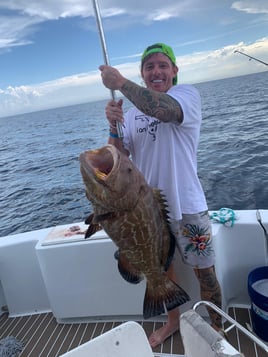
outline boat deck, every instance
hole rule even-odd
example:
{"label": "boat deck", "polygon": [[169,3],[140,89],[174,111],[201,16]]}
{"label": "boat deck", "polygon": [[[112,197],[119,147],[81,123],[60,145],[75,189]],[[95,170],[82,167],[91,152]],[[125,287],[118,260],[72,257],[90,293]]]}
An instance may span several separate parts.
{"label": "boat deck", "polygon": [[[6,313],[0,317],[0,340],[8,336],[13,336],[24,343],[24,347],[20,357],[54,357],[59,356],[68,351],[119,325],[123,322],[85,322],[72,324],[58,323],[52,313],[41,314],[12,318]],[[227,333],[229,341],[235,348],[243,353],[245,357],[267,357],[267,353],[259,347],[246,336],[235,328]],[[182,341],[179,332],[170,338],[163,344],[154,349],[155,356],[180,356],[184,353]],[[250,324],[250,313],[248,309],[232,308],[228,314],[245,327],[246,323]],[[148,337],[152,331],[162,326],[163,322],[142,321],[138,321],[143,327]]]}

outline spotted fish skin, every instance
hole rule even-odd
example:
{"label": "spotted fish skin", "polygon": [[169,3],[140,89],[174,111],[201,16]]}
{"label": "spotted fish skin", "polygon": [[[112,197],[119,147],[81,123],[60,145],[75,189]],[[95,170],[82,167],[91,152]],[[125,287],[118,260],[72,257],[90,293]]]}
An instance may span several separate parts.
{"label": "spotted fish skin", "polygon": [[107,145],[99,149],[86,151],[79,155],[80,169],[86,191],[86,196],[91,203],[94,211],[88,219],[89,226],[86,237],[94,233],[97,227],[101,226],[118,247],[117,257],[119,270],[124,279],[132,283],[137,283],[146,277],[146,289],[144,298],[143,315],[145,319],[161,314],[167,310],[170,310],[186,302],[190,299],[187,293],[178,285],[167,277],[166,272],[173,258],[175,247],[175,239],[170,229],[166,201],[160,191],[149,186],[141,173],[127,156],[122,153],[113,145]]}

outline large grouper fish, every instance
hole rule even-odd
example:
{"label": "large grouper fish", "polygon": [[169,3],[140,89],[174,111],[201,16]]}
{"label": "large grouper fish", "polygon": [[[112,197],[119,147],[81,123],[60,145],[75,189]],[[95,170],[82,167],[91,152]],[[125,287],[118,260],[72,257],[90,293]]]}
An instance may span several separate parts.
{"label": "large grouper fish", "polygon": [[162,314],[188,301],[189,297],[187,293],[167,276],[166,272],[174,255],[175,245],[175,239],[170,228],[166,201],[160,191],[149,186],[140,172],[129,158],[112,145],[107,145],[102,148],[83,152],[79,156],[81,172],[86,191],[86,195],[91,204],[94,211],[86,221],[89,225],[86,235],[86,238],[95,233],[97,227],[101,227],[118,247],[117,256],[119,270],[124,279],[132,283],[137,283],[146,277],[146,288],[143,307],[143,315],[145,319]]}

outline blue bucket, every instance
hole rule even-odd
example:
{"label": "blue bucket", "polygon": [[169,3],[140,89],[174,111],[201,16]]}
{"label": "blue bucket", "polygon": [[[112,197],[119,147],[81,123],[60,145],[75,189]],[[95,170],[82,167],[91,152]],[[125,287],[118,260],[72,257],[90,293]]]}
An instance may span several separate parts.
{"label": "blue bucket", "polygon": [[252,320],[253,330],[263,341],[268,341],[268,266],[264,266],[255,269],[251,271],[248,277],[248,292],[251,299],[251,316]]}

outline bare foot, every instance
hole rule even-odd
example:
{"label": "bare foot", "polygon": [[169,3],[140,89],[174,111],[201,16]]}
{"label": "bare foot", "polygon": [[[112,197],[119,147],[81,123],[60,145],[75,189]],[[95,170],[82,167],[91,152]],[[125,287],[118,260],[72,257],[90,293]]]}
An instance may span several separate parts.
{"label": "bare foot", "polygon": [[169,337],[175,333],[179,328],[178,324],[173,325],[169,323],[167,323],[152,333],[149,338],[149,342],[151,347],[154,348],[161,344]]}

